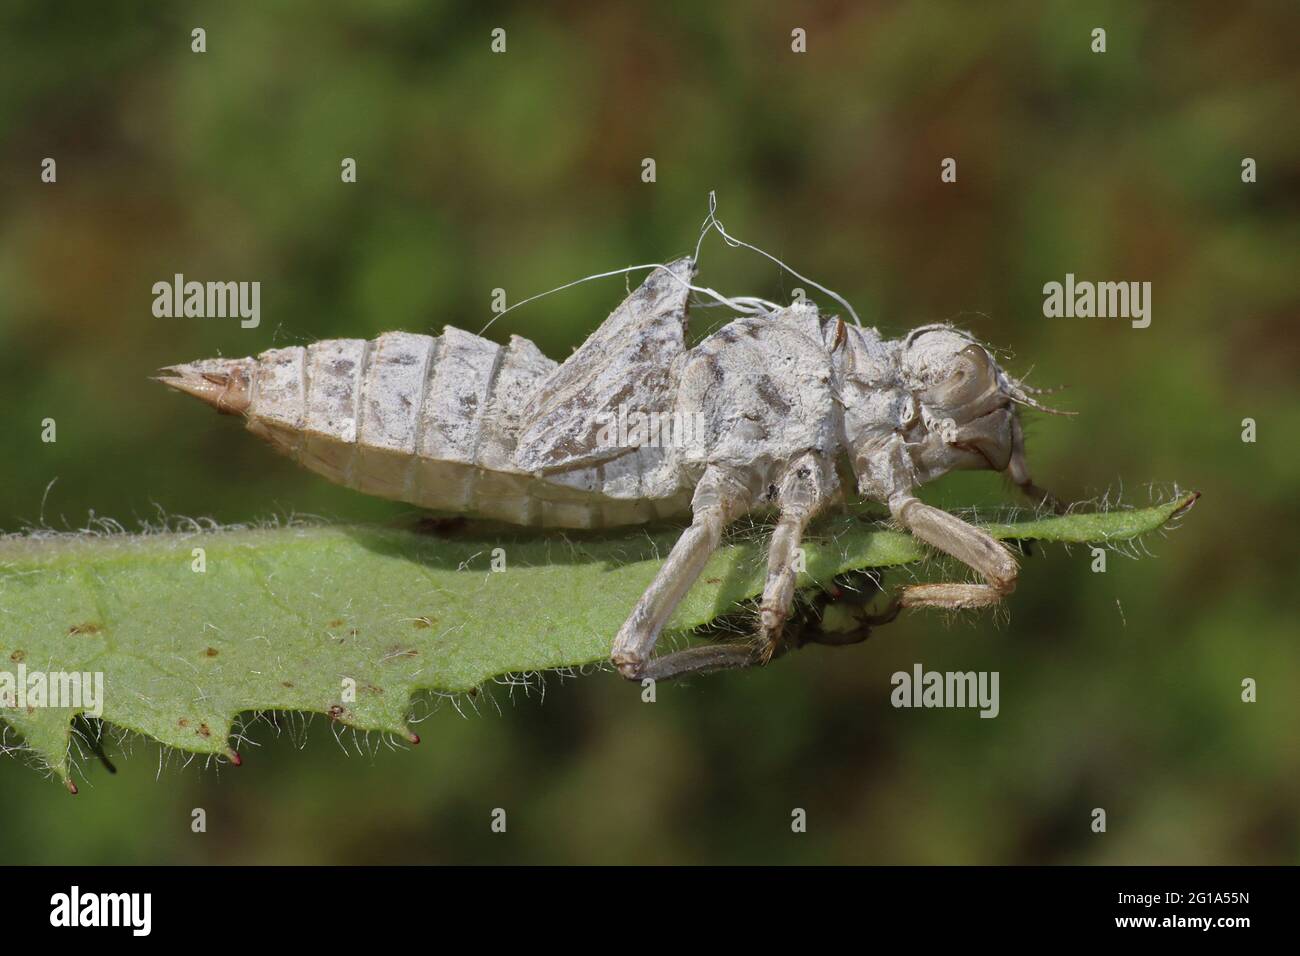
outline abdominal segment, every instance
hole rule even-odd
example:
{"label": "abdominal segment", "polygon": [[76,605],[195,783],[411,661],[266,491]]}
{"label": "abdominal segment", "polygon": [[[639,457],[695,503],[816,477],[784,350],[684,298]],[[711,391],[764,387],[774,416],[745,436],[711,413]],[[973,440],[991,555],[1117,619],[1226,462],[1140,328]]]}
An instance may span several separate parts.
{"label": "abdominal segment", "polygon": [[255,359],[215,360],[169,369],[169,385],[213,403],[218,394],[227,410],[244,411],[249,429],[311,470],[358,491],[433,509],[481,516],[523,525],[582,528],[640,523],[689,511],[689,490],[680,487],[669,452],[656,448],[636,448],[601,465],[541,476],[522,471],[513,464],[517,437],[543,383],[558,367],[529,340],[516,336],[505,346],[448,326],[440,337],[392,331],[372,341],[341,339],[267,351]]}

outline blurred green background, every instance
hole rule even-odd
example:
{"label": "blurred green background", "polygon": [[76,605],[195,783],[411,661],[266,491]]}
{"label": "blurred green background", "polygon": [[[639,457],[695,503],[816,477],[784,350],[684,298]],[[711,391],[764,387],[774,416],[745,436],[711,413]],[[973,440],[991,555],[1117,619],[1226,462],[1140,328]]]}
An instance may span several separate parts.
{"label": "blurred green background", "polygon": [[[1070,384],[1056,402],[1081,414],[1030,422],[1030,453],[1038,481],[1071,501],[1109,492],[1137,505],[1177,484],[1204,492],[1189,518],[1139,562],[1111,554],[1107,574],[1091,574],[1087,549],[1051,548],[1029,559],[1006,616],[911,615],[855,649],[809,648],[768,669],[662,687],[654,707],[610,673],[546,683],[545,701],[497,689],[464,718],[446,704],[417,727],[425,742],[412,752],[343,753],[322,718],[294,735],[254,724],[242,769],[187,767],[137,739],[111,778],[93,766],[76,800],[17,760],[0,760],[0,854],[6,862],[468,862],[1295,863],[1300,861],[1300,658],[1296,645],[1297,394],[1300,149],[1295,3],[1265,3],[481,4],[240,1],[221,3],[6,3],[0,17],[0,377],[1,530],[113,517],[129,527],[163,513],[239,522],[286,512],[385,522],[411,509],[341,490],[277,457],[237,425],[147,380],[159,365],[338,336],[483,327],[497,286],[513,301],[585,275],[691,250],[712,188],[727,227],[844,295],[882,332],[950,319],[1015,354],[1006,364],[1041,385]],[[492,335],[524,334],[561,358],[605,317],[624,292],[617,277],[532,303],[495,323]],[[928,669],[1001,671],[1001,715],[892,709],[889,676],[919,661]],[[151,285],[180,271],[189,278],[262,281],[262,322],[153,318]],[[1043,318],[1041,288],[1065,277],[1153,282],[1153,324]],[[700,278],[724,292],[782,298],[797,284],[759,256],[706,243]],[[1013,500],[996,475],[970,473],[930,488],[931,500],[962,507]],[[489,832],[492,808],[508,810],[508,834]],[[358,183],[340,183],[341,158],[357,159]],[[190,833],[191,808],[207,809],[208,833]],[[1240,702],[1243,677],[1259,681],[1259,703]],[[45,156],[58,159],[57,185],[38,179]],[[808,833],[790,833],[793,807],[808,810]],[[489,52],[489,31],[507,29],[507,53]],[[1108,833],[1091,833],[1091,808],[1107,809]],[[957,158],[958,182],[940,183],[940,161]],[[1258,183],[1241,183],[1242,158],[1258,161]],[[807,54],[790,52],[792,28],[807,30]],[[1107,53],[1089,50],[1095,26],[1107,28]],[[190,52],[190,29],[202,26],[208,52]],[[1242,418],[1258,421],[1258,442],[1241,442]],[[57,444],[39,440],[45,417],[57,419]],[[657,160],[657,183],[640,181],[644,157]],[[693,333],[723,319],[700,310]]]}

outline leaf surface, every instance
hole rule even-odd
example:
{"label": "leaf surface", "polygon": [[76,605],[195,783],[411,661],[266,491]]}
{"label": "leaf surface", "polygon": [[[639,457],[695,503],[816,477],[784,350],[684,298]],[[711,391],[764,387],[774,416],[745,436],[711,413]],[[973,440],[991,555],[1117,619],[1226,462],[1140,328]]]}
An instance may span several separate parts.
{"label": "leaf surface", "polygon": [[[407,737],[413,693],[469,691],[494,677],[602,662],[620,625],[681,530],[545,535],[473,526],[464,534],[440,535],[367,526],[307,526],[133,535],[31,535],[0,538],[0,715],[42,763],[70,782],[70,727],[78,708],[14,705],[23,672],[103,674],[102,720],[191,753],[229,756],[232,725],[243,712],[277,710],[325,714],[349,727]],[[908,564],[927,554],[914,539],[866,517],[845,514],[824,521],[806,543],[807,567],[799,586],[808,588],[846,571]],[[668,627],[679,634],[706,624],[762,590],[765,540],[755,535],[720,548]],[[986,525],[997,538],[1081,543],[1128,540],[1159,528],[1196,499],[1185,493],[1154,507]],[[205,571],[195,571],[196,549],[202,549]]]}

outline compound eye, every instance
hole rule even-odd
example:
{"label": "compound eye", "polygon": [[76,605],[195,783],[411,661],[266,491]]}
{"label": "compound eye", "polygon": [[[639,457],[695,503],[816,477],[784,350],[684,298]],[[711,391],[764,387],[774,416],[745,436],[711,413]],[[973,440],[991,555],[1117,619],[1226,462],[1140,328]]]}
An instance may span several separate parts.
{"label": "compound eye", "polygon": [[925,404],[947,408],[956,408],[976,401],[996,387],[996,372],[988,353],[980,346],[972,344],[962,349],[955,358],[955,369],[949,377],[921,394],[921,399]]}

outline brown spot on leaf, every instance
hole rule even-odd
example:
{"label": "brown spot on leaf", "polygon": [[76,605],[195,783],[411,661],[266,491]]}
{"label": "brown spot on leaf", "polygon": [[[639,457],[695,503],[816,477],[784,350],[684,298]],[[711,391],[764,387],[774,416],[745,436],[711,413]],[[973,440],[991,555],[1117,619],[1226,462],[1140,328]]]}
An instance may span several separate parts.
{"label": "brown spot on leaf", "polygon": [[21,649],[15,649],[10,656],[10,660],[15,663],[20,663],[26,659],[26,652]]}
{"label": "brown spot on leaf", "polygon": [[96,634],[102,630],[102,625],[96,622],[86,622],[79,624],[75,624],[69,627],[68,632],[69,635]]}
{"label": "brown spot on leaf", "polygon": [[190,722],[188,718],[181,717],[178,721],[178,726],[182,728],[188,727]]}
{"label": "brown spot on leaf", "polygon": [[336,618],[328,622],[326,626],[330,628],[336,628],[344,626],[344,621]]}
{"label": "brown spot on leaf", "polygon": [[335,704],[330,707],[328,711],[328,715],[331,720],[338,720],[342,718],[346,712],[346,708],[339,704]]}
{"label": "brown spot on leaf", "polygon": [[290,681],[282,681],[281,684],[283,687],[291,689],[295,687],[294,683]]}
{"label": "brown spot on leaf", "polygon": [[207,647],[203,654],[208,658],[215,657],[219,655],[219,651],[212,647]]}
{"label": "brown spot on leaf", "polygon": [[206,723],[201,723],[197,732],[201,737],[207,738],[211,736],[211,731]]}
{"label": "brown spot on leaf", "polygon": [[423,629],[431,628],[435,624],[437,619],[430,616],[424,616],[415,619],[413,623],[416,628]]}
{"label": "brown spot on leaf", "polygon": [[714,577],[706,579],[706,583],[711,584],[717,584],[721,583],[722,578]]}

